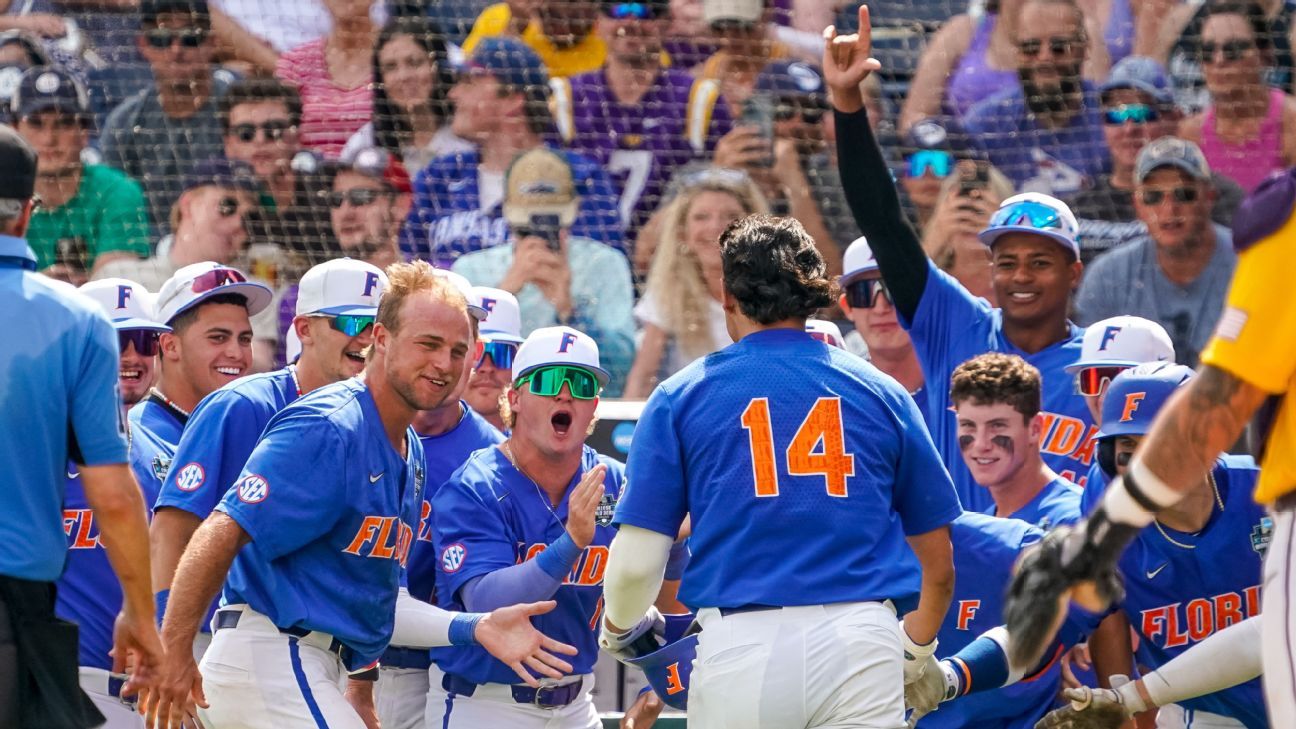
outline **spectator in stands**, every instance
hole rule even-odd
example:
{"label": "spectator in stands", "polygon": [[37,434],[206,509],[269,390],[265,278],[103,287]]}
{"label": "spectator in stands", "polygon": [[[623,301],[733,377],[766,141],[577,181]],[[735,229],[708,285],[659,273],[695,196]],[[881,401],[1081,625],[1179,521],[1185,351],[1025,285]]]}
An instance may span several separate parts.
{"label": "spectator in stands", "polygon": [[1026,0],[1021,9],[1017,35],[1019,84],[981,102],[970,111],[965,123],[968,133],[985,147],[991,162],[1009,177],[1019,191],[1032,191],[1064,196],[1080,190],[1108,169],[1096,86],[1082,77],[1088,39],[1083,12],[1072,0]]}
{"label": "spectator in stands", "polygon": [[374,83],[372,119],[349,139],[342,155],[347,156],[365,148],[376,146],[402,158],[405,169],[418,173],[436,157],[471,149],[473,145],[454,134],[447,122],[451,110],[447,94],[455,80],[442,31],[422,18],[397,18],[388,22],[379,34],[374,47],[373,70]]}
{"label": "spectator in stands", "polygon": [[[504,194],[504,173],[517,155],[557,139],[549,106],[550,90],[541,60],[530,48],[513,38],[494,37],[481,40],[449,96],[456,106],[451,128],[455,134],[476,144],[476,149],[439,158],[415,177],[413,210],[402,234],[402,251],[408,256],[426,258],[445,268],[459,255],[507,243],[510,235],[500,207]],[[577,154],[569,154],[581,207],[572,234],[604,242],[620,249],[624,243],[614,190],[605,172],[594,162]]]}
{"label": "spectator in stands", "polygon": [[640,0],[636,2],[603,1],[599,32],[610,49],[603,69],[552,83],[562,92],[555,94],[557,125],[568,148],[598,162],[610,174],[619,193],[618,212],[630,240],[658,207],[670,179],[683,164],[714,154],[718,140],[729,130],[732,123],[716,82],[694,79],[683,70],[662,67],[662,44],[669,13],[667,0]]}
{"label": "spectator in stands", "polygon": [[1215,197],[1207,161],[1195,143],[1168,136],[1148,144],[1137,156],[1135,206],[1140,220],[1147,225],[1147,235],[1121,245],[1096,259],[1082,282],[1075,302],[1081,322],[1091,322],[1121,314],[1138,315],[1161,324],[1170,335],[1178,362],[1195,367],[1199,353],[1212,335],[1223,305],[1236,260],[1230,230],[1210,222],[1209,213]]}
{"label": "spectator in stands", "polygon": [[44,33],[34,30],[0,30],[0,101],[7,106],[18,85],[18,80],[27,69],[39,66],[55,67],[67,73],[83,86],[87,85],[86,66],[78,56],[64,49],[59,42],[62,38],[48,34],[57,32],[60,36],[66,31],[68,22],[59,17],[38,14],[19,16],[0,16],[0,29],[4,20],[24,20],[35,17],[39,26],[50,25]]}
{"label": "spectator in stands", "polygon": [[922,248],[937,267],[954,278],[975,297],[983,298],[992,305],[996,304],[997,297],[992,284],[990,252],[977,234],[989,226],[990,218],[1004,200],[1012,195],[1012,185],[1002,173],[984,161],[963,160],[943,182],[938,193],[935,210],[922,232]]}
{"label": "spectator in stands", "polygon": [[141,187],[121,171],[97,164],[84,164],[81,159],[92,123],[85,89],[66,72],[48,67],[36,67],[24,73],[10,106],[17,132],[35,149],[38,157],[35,190],[43,203],[32,215],[26,238],[36,254],[38,268],[48,275],[81,285],[91,273],[116,259],[145,257],[150,253],[147,211]]}
{"label": "spectator in stands", "polygon": [[300,134],[303,145],[330,158],[338,158],[349,137],[370,121],[373,109],[372,58],[376,28],[370,17],[370,9],[375,0],[324,0],[333,24],[328,36],[301,45],[281,55],[275,69],[275,76],[298,91],[303,102]]}
{"label": "spectator in stands", "polygon": [[856,329],[844,337],[845,349],[866,358],[880,370],[894,378],[913,396],[921,411],[926,412],[923,373],[908,332],[900,325],[890,293],[882,279],[877,262],[865,238],[861,237],[852,243],[844,253],[843,274],[839,282],[842,293],[838,305]]}
{"label": "spectator in stands", "polygon": [[1200,48],[1206,84],[1212,100],[1203,113],[1185,119],[1180,127],[1180,136],[1199,144],[1206,159],[1216,171],[1234,180],[1246,191],[1251,191],[1271,172],[1284,169],[1296,162],[1296,99],[1264,84],[1263,73],[1271,58],[1267,26],[1262,10],[1256,4],[1229,1],[1210,4],[1203,23]]}
{"label": "spectator in stands", "polygon": [[[271,3],[264,0],[212,0],[213,31],[223,57],[227,56],[253,65],[258,73],[272,73],[277,63],[279,55],[307,43],[326,37],[334,27],[326,0],[277,0]],[[369,6],[369,15],[375,27],[380,27],[387,19],[387,3],[375,2]]]}
{"label": "spectator in stands", "polygon": [[722,307],[723,276],[719,247],[720,235],[730,223],[752,214],[769,212],[767,204],[754,181],[741,171],[711,167],[692,172],[683,179],[681,188],[664,208],[660,236],[644,293],[633,313],[642,326],[642,338],[625,386],[625,398],[646,398],[658,382],[675,373],[694,360],[731,344]]}
{"label": "spectator in stands", "polygon": [[719,49],[696,70],[695,74],[698,78],[715,80],[720,83],[722,95],[729,105],[731,114],[737,119],[742,113],[744,103],[753,92],[760,73],[770,61],[786,59],[790,54],[789,48],[773,38],[771,27],[772,9],[765,0],[703,0],[703,17],[718,42]]}
{"label": "spectator in stands", "polygon": [[917,230],[921,231],[925,229],[936,207],[945,180],[955,172],[955,165],[961,159],[967,158],[970,145],[966,135],[951,117],[930,117],[913,124],[903,136],[900,146],[903,162],[898,178]]}
{"label": "spectator in stands", "polygon": [[[182,190],[181,185],[197,163],[221,152],[222,138],[215,97],[209,17],[206,0],[141,0],[138,45],[153,72],[153,85],[128,98],[109,114],[99,139],[105,162],[126,172],[143,186],[149,204],[151,222],[160,231],[167,231],[170,212]],[[156,290],[160,280],[145,287]]]}
{"label": "spectator in stands", "polygon": [[598,342],[603,365],[613,376],[604,393],[614,397],[620,395],[634,355],[633,289],[627,260],[615,248],[572,233],[580,204],[579,191],[569,159],[554,150],[535,148],[519,156],[506,172],[503,211],[511,231],[510,244],[468,254],[455,261],[452,269],[476,285],[499,288],[516,295],[522,312],[522,336],[540,327],[563,325],[584,331]]}
{"label": "spectator in stands", "polygon": [[[505,35],[516,36],[539,55],[550,77],[561,78],[597,70],[604,64],[607,51],[606,42],[595,30],[600,0],[549,0],[544,3],[525,0],[511,0],[490,5],[480,14],[463,45],[465,54],[474,54],[483,39]],[[528,10],[529,20],[521,23],[519,10]]]}
{"label": "spectator in stands", "polygon": [[[1098,255],[1121,243],[1145,235],[1146,228],[1136,215],[1133,196],[1135,163],[1139,152],[1148,142],[1161,137],[1174,135],[1180,119],[1164,70],[1156,61],[1145,57],[1131,56],[1118,63],[1108,80],[1100,87],[1104,124],[1103,131],[1112,162],[1112,173],[1096,179],[1092,188],[1080,192],[1068,200],[1081,225],[1082,260],[1088,263]],[[1212,179],[1217,195],[1211,218],[1221,225],[1230,226],[1233,213],[1242,200],[1243,193],[1236,183],[1213,172]]]}
{"label": "spectator in stands", "polygon": [[328,201],[331,212],[332,231],[343,255],[363,260],[383,269],[401,259],[398,244],[399,231],[411,208],[411,183],[407,172],[398,158],[380,148],[369,148],[358,152],[337,169]]}

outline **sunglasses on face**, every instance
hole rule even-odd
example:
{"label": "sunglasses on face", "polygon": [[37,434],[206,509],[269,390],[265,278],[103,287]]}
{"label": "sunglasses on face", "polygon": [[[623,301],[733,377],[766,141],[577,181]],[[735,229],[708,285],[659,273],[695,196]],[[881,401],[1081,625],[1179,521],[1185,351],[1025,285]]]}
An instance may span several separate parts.
{"label": "sunglasses on face", "polygon": [[152,48],[160,50],[167,49],[173,46],[175,42],[179,41],[182,47],[190,49],[200,47],[207,38],[207,31],[202,29],[190,28],[181,29],[155,28],[149,30],[144,33],[146,41]]}
{"label": "sunglasses on face", "polygon": [[543,397],[556,397],[566,383],[572,398],[580,400],[592,400],[598,396],[599,388],[597,379],[590,371],[577,367],[560,365],[539,368],[518,379],[515,383],[515,388],[529,383],[531,393]]}
{"label": "sunglasses on face", "polygon": [[355,337],[372,327],[376,320],[376,315],[336,315],[325,317],[329,319],[331,327],[349,337]]}
{"label": "sunglasses on face", "polygon": [[272,120],[259,124],[245,123],[236,125],[231,128],[231,134],[240,141],[246,143],[256,140],[258,130],[262,132],[266,141],[279,141],[291,126],[287,120]]}
{"label": "sunglasses on face", "polygon": [[774,112],[774,121],[783,122],[788,121],[798,116],[807,124],[815,124],[820,122],[824,116],[825,110],[819,106],[807,105],[797,102],[791,103],[783,102],[776,105]]}
{"label": "sunglasses on face", "polygon": [[1152,106],[1145,104],[1125,104],[1104,110],[1104,119],[1106,124],[1116,126],[1122,125],[1127,122],[1131,122],[1135,124],[1144,124],[1159,119],[1159,112]]}
{"label": "sunglasses on face", "polygon": [[328,197],[328,202],[331,208],[338,209],[342,207],[345,201],[353,207],[365,207],[372,204],[383,194],[382,190],[371,188],[353,188],[349,190],[331,192]]}
{"label": "sunglasses on face", "polygon": [[1018,48],[1023,55],[1030,57],[1037,57],[1042,49],[1048,49],[1050,56],[1062,56],[1070,53],[1077,40],[1073,37],[1052,37],[1046,40],[1040,39],[1024,39],[1018,42]]}
{"label": "sunglasses on face", "polygon": [[1196,201],[1199,196],[1199,191],[1193,187],[1175,187],[1170,190],[1146,189],[1140,192],[1141,200],[1145,205],[1152,206],[1160,204],[1165,198],[1168,193],[1172,195],[1175,202],[1180,203],[1190,203]]}
{"label": "sunglasses on face", "polygon": [[140,356],[151,357],[157,354],[159,345],[160,332],[154,330],[132,329],[132,330],[118,330],[119,347],[120,353],[125,353],[129,345],[134,345],[135,350]]}
{"label": "sunglasses on face", "polygon": [[610,18],[620,20],[634,19],[639,20],[651,20],[657,17],[653,9],[647,4],[639,2],[621,2],[605,6],[604,13]]}
{"label": "sunglasses on face", "polygon": [[1232,39],[1219,44],[1204,41],[1200,43],[1200,52],[1203,62],[1215,62],[1218,53],[1222,53],[1224,62],[1232,62],[1242,59],[1255,45],[1254,40],[1244,39]]}
{"label": "sunglasses on face", "polygon": [[890,293],[882,279],[865,279],[853,282],[845,288],[846,301],[852,308],[871,309],[876,303],[880,297],[885,299],[890,303],[894,303]]}
{"label": "sunglasses on face", "polygon": [[1076,386],[1079,393],[1086,396],[1100,396],[1109,383],[1119,374],[1129,368],[1122,366],[1109,366],[1107,367],[1092,367],[1081,370],[1076,373]]}
{"label": "sunglasses on face", "polygon": [[512,370],[514,358],[518,349],[518,345],[510,342],[483,341],[480,355],[475,366],[479,367],[484,363],[486,358],[490,358],[495,369]]}
{"label": "sunglasses on face", "polygon": [[950,175],[954,167],[954,158],[950,153],[943,150],[921,150],[910,156],[907,161],[908,167],[908,177],[913,178],[919,178],[928,172],[938,179],[943,179]]}
{"label": "sunglasses on face", "polygon": [[217,268],[195,277],[191,286],[192,293],[203,293],[221,286],[237,283],[245,283],[247,279],[242,272],[231,268]]}

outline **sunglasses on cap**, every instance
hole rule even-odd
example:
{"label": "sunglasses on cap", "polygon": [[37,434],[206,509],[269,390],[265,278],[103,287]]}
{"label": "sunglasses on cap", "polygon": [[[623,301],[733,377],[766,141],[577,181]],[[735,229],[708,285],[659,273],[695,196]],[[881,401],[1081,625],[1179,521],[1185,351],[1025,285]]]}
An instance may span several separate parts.
{"label": "sunglasses on cap", "polygon": [[207,38],[208,33],[205,29],[193,28],[174,29],[166,28],[153,28],[144,33],[145,40],[152,48],[161,50],[171,48],[178,40],[182,47],[191,49],[201,46]]}
{"label": "sunglasses on cap", "polygon": [[1076,387],[1079,394],[1086,396],[1099,396],[1115,377],[1129,368],[1125,366],[1102,366],[1082,369],[1076,373]]}
{"label": "sunglasses on cap", "polygon": [[355,337],[374,325],[376,319],[376,315],[354,315],[345,314],[339,315],[327,316],[333,329],[338,331],[349,337]]}
{"label": "sunglasses on cap", "polygon": [[1155,107],[1145,104],[1124,104],[1104,111],[1104,120],[1107,125],[1118,126],[1128,122],[1136,124],[1143,124],[1158,120],[1160,115]]}
{"label": "sunglasses on cap", "polygon": [[513,342],[489,341],[483,341],[480,354],[474,367],[480,367],[488,356],[496,369],[511,370],[519,346]]}
{"label": "sunglasses on cap", "polygon": [[157,354],[159,346],[160,331],[145,329],[118,330],[119,347],[120,353],[125,353],[129,345],[133,345],[138,354],[145,357],[151,357]]}
{"label": "sunglasses on cap", "polygon": [[553,365],[539,368],[518,379],[514,385],[515,389],[523,384],[530,384],[530,393],[544,397],[556,397],[566,383],[572,398],[580,400],[591,400],[597,398],[600,387],[594,374],[583,368],[563,365]]}
{"label": "sunglasses on cap", "polygon": [[907,157],[908,168],[907,173],[910,178],[919,178],[928,172],[938,179],[943,179],[950,175],[954,167],[954,159],[952,154],[943,150],[921,150]]}
{"label": "sunglasses on cap", "polygon": [[884,282],[879,277],[855,281],[846,286],[844,291],[848,304],[853,308],[868,309],[872,308],[880,297],[884,298],[890,303],[894,303],[891,295]]}
{"label": "sunglasses on cap", "polygon": [[342,208],[344,202],[348,203],[353,207],[366,207],[376,202],[379,197],[384,194],[383,190],[372,188],[360,188],[330,192],[327,197],[329,206],[334,209]]}
{"label": "sunglasses on cap", "polygon": [[1220,44],[1204,41],[1199,44],[1201,58],[1203,62],[1212,62],[1216,60],[1218,54],[1222,54],[1224,62],[1232,62],[1242,59],[1255,45],[1254,40],[1238,38],[1226,41]]}
{"label": "sunglasses on cap", "polygon": [[1151,206],[1158,205],[1164,200],[1167,194],[1171,194],[1176,203],[1188,203],[1195,202],[1199,196],[1199,190],[1194,187],[1176,187],[1170,190],[1146,189],[1139,192],[1143,204]]}
{"label": "sunglasses on cap", "polygon": [[1058,210],[1048,205],[1039,202],[1026,200],[998,209],[991,217],[989,224],[989,228],[1026,225],[1037,229],[1049,229],[1064,230],[1064,224]]}
{"label": "sunglasses on cap", "polygon": [[1078,40],[1073,37],[1065,37],[1055,36],[1046,40],[1038,39],[1026,39],[1019,42],[1018,47],[1021,53],[1029,57],[1035,57],[1039,55],[1040,51],[1047,48],[1051,56],[1060,56],[1069,54]]}
{"label": "sunglasses on cap", "polygon": [[217,268],[206,272],[194,278],[191,287],[192,293],[201,294],[222,286],[238,283],[247,283],[246,275],[236,269],[228,268]]}
{"label": "sunglasses on cap", "polygon": [[291,124],[285,120],[271,120],[258,124],[246,123],[234,125],[230,130],[231,134],[241,142],[247,143],[256,140],[258,131],[262,132],[266,141],[277,141],[281,140],[286,131],[291,128]]}

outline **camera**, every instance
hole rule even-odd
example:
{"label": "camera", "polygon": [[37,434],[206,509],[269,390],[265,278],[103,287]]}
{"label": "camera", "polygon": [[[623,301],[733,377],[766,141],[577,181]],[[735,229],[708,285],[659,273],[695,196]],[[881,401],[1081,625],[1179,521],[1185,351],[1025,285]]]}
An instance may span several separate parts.
{"label": "camera", "polygon": [[544,239],[549,250],[558,253],[561,249],[560,233],[562,228],[561,217],[555,214],[530,215],[528,223],[523,226],[514,226],[513,231],[514,236],[519,240],[526,237],[538,237]]}

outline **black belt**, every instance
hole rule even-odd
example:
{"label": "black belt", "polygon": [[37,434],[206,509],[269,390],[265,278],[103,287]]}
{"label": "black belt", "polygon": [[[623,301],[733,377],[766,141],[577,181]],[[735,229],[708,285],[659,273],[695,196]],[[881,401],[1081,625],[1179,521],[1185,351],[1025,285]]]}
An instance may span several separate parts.
{"label": "black belt", "polygon": [[[583,680],[572,683],[550,687],[532,688],[528,686],[510,686],[513,700],[517,703],[533,705],[543,709],[548,709],[564,707],[575,701],[581,695]],[[464,678],[446,673],[442,680],[442,688],[449,693],[469,697],[473,695],[479,685]]]}
{"label": "black belt", "polygon": [[422,649],[395,647],[389,647],[381,656],[380,665],[385,668],[412,669],[426,670],[432,665],[428,649]]}
{"label": "black belt", "polygon": [[[215,631],[237,627],[242,615],[240,610],[217,610],[215,617]],[[336,638],[332,638],[327,650],[345,663],[345,654],[347,650],[343,643]],[[286,628],[275,626],[280,633],[299,638],[305,638],[314,631],[298,627],[290,627]]]}
{"label": "black belt", "polygon": [[729,608],[719,608],[719,613],[724,617],[744,613],[781,610],[783,606],[778,606],[754,604],[750,604],[737,607]]}

